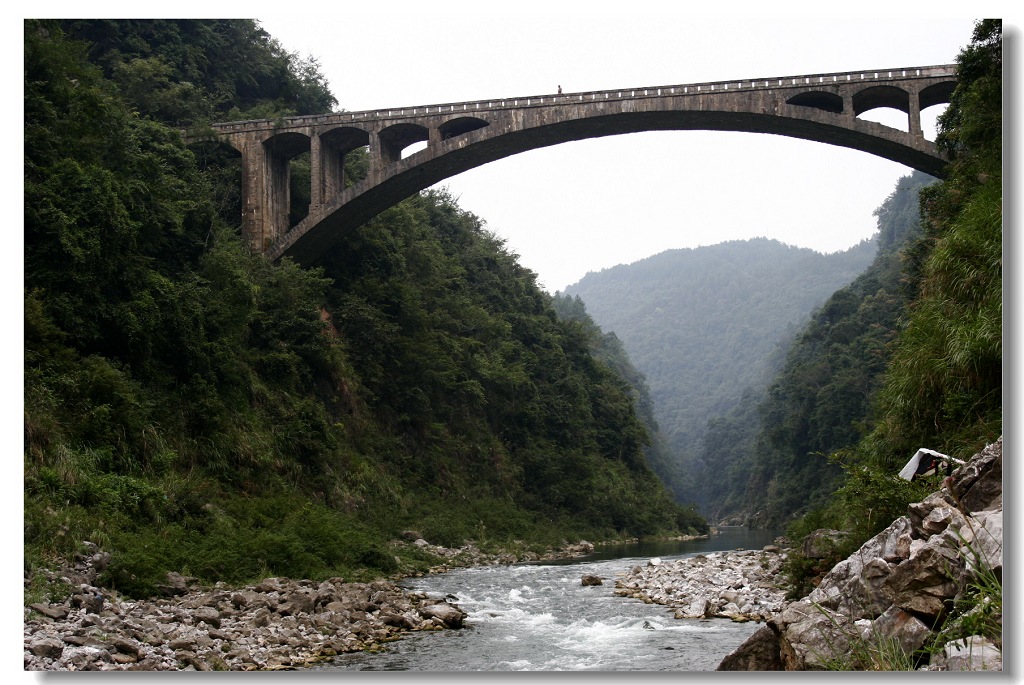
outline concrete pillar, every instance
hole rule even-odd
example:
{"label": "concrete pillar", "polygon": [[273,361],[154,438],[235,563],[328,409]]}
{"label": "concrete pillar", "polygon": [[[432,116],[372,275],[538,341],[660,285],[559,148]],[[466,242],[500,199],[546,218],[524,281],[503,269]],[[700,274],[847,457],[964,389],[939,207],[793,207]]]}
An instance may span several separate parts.
{"label": "concrete pillar", "polygon": [[310,138],[311,147],[310,152],[311,178],[312,185],[311,194],[311,208],[329,204],[332,199],[344,189],[344,154],[325,142],[319,135],[314,133]]}
{"label": "concrete pillar", "polygon": [[381,138],[379,130],[375,130],[369,133],[369,165],[367,177],[373,183],[379,182],[382,178],[383,171],[389,162],[388,156],[388,152],[385,141]]}
{"label": "concrete pillar", "polygon": [[908,88],[909,95],[908,104],[909,133],[916,138],[922,138],[923,136],[921,121],[920,94],[919,89],[915,86]]}
{"label": "concrete pillar", "polygon": [[269,209],[267,213],[261,252],[265,252],[276,240],[288,230],[289,226],[290,196],[290,184],[289,159],[282,155],[274,153],[268,146],[264,145],[265,172],[267,180],[264,196]]}
{"label": "concrete pillar", "polygon": [[262,253],[268,228],[266,196],[267,178],[264,157],[264,148],[261,142],[249,135],[239,147],[242,157],[242,239],[253,253]]}

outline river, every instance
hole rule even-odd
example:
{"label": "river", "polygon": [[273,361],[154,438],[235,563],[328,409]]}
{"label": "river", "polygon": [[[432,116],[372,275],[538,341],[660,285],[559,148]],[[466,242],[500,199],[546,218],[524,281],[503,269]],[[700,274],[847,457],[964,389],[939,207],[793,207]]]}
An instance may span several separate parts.
{"label": "river", "polygon": [[[773,540],[771,533],[730,526],[704,540],[601,547],[599,552],[576,560],[464,569],[404,581],[405,587],[451,598],[468,613],[464,630],[414,632],[389,645],[385,653],[348,653],[316,670],[413,671],[710,671],[760,626],[754,623],[735,623],[727,619],[674,619],[670,609],[614,595],[615,575],[656,556],[669,560],[705,552],[738,549],[759,549]],[[605,579],[602,586],[581,586],[583,574],[595,574]]]}

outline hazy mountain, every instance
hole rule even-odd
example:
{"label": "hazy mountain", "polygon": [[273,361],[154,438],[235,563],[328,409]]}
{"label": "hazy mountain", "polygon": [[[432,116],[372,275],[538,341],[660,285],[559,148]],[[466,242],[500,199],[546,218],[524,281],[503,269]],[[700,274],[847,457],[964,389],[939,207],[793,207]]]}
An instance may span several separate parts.
{"label": "hazy mountain", "polygon": [[[864,241],[844,252],[825,254],[763,238],[696,248],[669,250],[636,262],[590,273],[566,290],[566,294],[580,296],[594,321],[605,331],[616,333],[637,369],[646,376],[655,408],[655,417],[671,449],[686,465],[703,436],[709,419],[720,417],[736,405],[747,388],[764,386],[778,369],[788,341],[815,308],[838,289],[849,283],[871,263],[876,251],[875,240]],[[696,501],[686,484],[673,477],[670,485],[681,500]]]}

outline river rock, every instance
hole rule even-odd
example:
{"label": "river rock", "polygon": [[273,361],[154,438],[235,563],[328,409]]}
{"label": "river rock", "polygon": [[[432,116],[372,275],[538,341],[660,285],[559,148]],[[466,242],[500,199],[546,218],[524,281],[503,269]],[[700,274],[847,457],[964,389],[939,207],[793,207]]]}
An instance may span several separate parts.
{"label": "river rock", "polygon": [[727,655],[715,670],[722,671],[749,671],[754,670],[777,671],[784,670],[779,650],[779,640],[770,626],[765,625],[760,628],[746,641],[747,649],[741,653],[737,651]]}
{"label": "river rock", "polygon": [[38,612],[49,618],[59,620],[67,617],[69,610],[67,606],[54,604],[40,603],[34,603],[28,606],[33,610]]}
{"label": "river rock", "polygon": [[[129,600],[102,589],[103,608],[97,615],[83,601],[64,612],[34,613],[25,617],[24,670],[276,670],[300,667],[337,654],[371,648],[408,630],[461,627],[465,614],[455,605],[427,598],[425,594],[405,591],[389,581],[350,584],[336,578],[319,584],[272,577],[257,584],[233,590],[189,588],[185,593],[142,600]],[[343,608],[337,613],[327,610],[317,600],[330,600],[328,605]]]}
{"label": "river rock", "polygon": [[158,585],[158,589],[168,596],[174,596],[183,595],[188,591],[189,585],[195,581],[195,578],[186,577],[176,572],[168,572],[166,576],[166,581],[163,585]]}
{"label": "river rock", "polygon": [[451,628],[461,628],[466,614],[459,608],[446,602],[422,606],[419,609],[420,614],[429,619],[435,619],[445,626]]}
{"label": "river rock", "polygon": [[599,586],[603,585],[603,580],[601,577],[591,574],[584,574],[581,579],[581,586]]}
{"label": "river rock", "polygon": [[34,640],[27,645],[28,649],[35,656],[47,659],[58,659],[62,654],[65,647],[64,643],[60,640],[49,637],[43,637]]}
{"label": "river rock", "polygon": [[659,560],[660,564],[634,567],[616,580],[616,594],[664,605],[673,609],[676,618],[694,618],[717,617],[735,620],[750,620],[763,621],[780,608],[784,599],[784,590],[775,584],[775,577],[785,558],[785,553],[763,550],[711,553],[670,561]]}

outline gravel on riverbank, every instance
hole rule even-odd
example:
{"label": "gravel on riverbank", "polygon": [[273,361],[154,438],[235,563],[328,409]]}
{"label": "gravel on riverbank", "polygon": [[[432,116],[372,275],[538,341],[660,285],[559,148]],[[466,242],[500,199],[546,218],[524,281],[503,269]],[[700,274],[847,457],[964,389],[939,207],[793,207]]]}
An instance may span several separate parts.
{"label": "gravel on riverbank", "polygon": [[763,549],[707,553],[671,561],[651,559],[646,566],[635,566],[616,580],[616,594],[666,606],[673,609],[675,618],[727,618],[737,621],[764,621],[782,608],[786,592],[777,578],[787,554],[778,547],[770,544]]}

